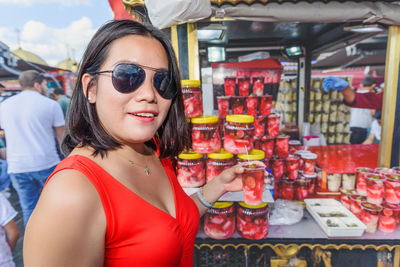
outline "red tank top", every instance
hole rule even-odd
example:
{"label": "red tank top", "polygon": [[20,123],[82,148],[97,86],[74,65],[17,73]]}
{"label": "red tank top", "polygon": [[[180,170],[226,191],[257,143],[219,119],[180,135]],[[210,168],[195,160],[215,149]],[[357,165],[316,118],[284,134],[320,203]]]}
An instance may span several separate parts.
{"label": "red tank top", "polygon": [[184,267],[193,265],[193,255],[194,245],[199,219],[198,207],[182,189],[177,180],[170,159],[160,159],[168,176],[173,190],[176,213],[176,219],[147,202],[123,185],[92,160],[80,155],[73,155],[60,162],[49,179],[56,173],[64,169],[72,169],[80,171],[89,179],[96,189],[101,199],[107,222],[105,241],[104,266],[111,267],[138,266],[143,267],[147,266],[164,267],[177,266]]}

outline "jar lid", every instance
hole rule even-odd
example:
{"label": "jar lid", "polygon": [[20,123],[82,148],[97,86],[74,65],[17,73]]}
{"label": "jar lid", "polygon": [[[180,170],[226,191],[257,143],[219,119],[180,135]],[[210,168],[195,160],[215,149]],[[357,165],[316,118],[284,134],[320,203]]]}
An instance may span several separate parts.
{"label": "jar lid", "polygon": [[247,115],[235,114],[233,115],[227,115],[226,117],[226,121],[228,122],[245,123],[253,123],[254,121],[254,117],[250,115]]}
{"label": "jar lid", "polygon": [[207,156],[212,159],[228,159],[233,158],[233,154],[228,152],[223,149],[220,149],[220,151],[213,153],[208,154]]}
{"label": "jar lid", "polygon": [[200,87],[201,83],[200,80],[181,80],[181,85],[184,87]]}
{"label": "jar lid", "polygon": [[199,159],[203,157],[203,155],[195,152],[193,150],[189,150],[189,151],[182,153],[178,155],[178,158],[183,159]]}
{"label": "jar lid", "polygon": [[301,145],[301,142],[298,140],[289,140],[289,145]]}
{"label": "jar lid", "polygon": [[191,119],[191,122],[195,124],[210,123],[217,123],[218,121],[218,116],[211,115],[213,116],[202,116],[196,117]]}
{"label": "jar lid", "polygon": [[296,154],[300,154],[298,155],[304,154],[313,153],[311,151],[307,150],[298,150],[294,153]]}
{"label": "jar lid", "polygon": [[263,160],[265,157],[265,152],[261,150],[256,149],[252,149],[248,154],[241,154],[237,155],[238,158],[244,160]]}
{"label": "jar lid", "polygon": [[268,204],[264,202],[258,205],[251,205],[247,204],[244,202],[239,202],[239,204],[240,206],[245,208],[254,209],[263,208],[267,206]]}
{"label": "jar lid", "polygon": [[215,202],[212,208],[217,208],[221,209],[223,208],[227,208],[233,205],[233,202]]}
{"label": "jar lid", "polygon": [[311,179],[316,178],[317,178],[317,173],[310,174],[306,174],[302,173],[302,176],[306,178],[313,178]]}
{"label": "jar lid", "polygon": [[311,153],[303,153],[305,154],[301,154],[301,157],[305,159],[315,159],[317,158],[317,154]]}

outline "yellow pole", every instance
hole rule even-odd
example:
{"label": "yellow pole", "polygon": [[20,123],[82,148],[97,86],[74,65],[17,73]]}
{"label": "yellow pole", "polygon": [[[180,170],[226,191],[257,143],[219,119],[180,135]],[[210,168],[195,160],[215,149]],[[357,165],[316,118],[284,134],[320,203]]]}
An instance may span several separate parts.
{"label": "yellow pole", "polygon": [[187,35],[188,55],[189,79],[194,80],[200,80],[200,75],[199,54],[198,44],[197,33],[197,25],[193,23],[188,23],[187,26]]}
{"label": "yellow pole", "polygon": [[[390,167],[391,161],[393,140],[394,122],[395,124],[396,99],[397,95],[399,74],[400,54],[400,26],[390,26],[389,31],[387,45],[385,75],[385,86],[383,98],[382,115],[382,128],[378,160],[378,166],[383,167]],[[394,138],[400,138],[399,136]]]}

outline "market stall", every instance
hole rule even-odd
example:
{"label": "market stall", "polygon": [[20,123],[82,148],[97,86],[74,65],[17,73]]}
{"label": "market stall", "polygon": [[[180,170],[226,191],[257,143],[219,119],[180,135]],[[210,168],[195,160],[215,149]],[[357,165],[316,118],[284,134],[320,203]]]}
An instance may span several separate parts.
{"label": "market stall", "polygon": [[[396,194],[399,190],[397,169],[387,170],[377,168],[399,166],[400,105],[399,88],[400,32],[398,16],[399,6],[391,1],[209,1],[211,17],[206,19],[199,15],[192,18],[201,20],[196,23],[187,23],[191,9],[175,11],[186,18],[173,17],[167,22],[151,16],[157,13],[156,1],[145,1],[152,22],[168,29],[178,56],[183,78],[186,114],[193,127],[194,151],[183,153],[178,159],[178,179],[189,194],[209,180],[208,174],[220,171],[238,161],[264,160],[275,183],[265,182],[263,195],[258,195],[259,180],[255,174],[243,180],[243,192],[222,197],[221,203],[211,209],[202,222],[196,242],[195,266],[372,266],[399,266],[400,259],[398,198]],[[337,51],[373,37],[378,33],[356,33],[342,30],[356,24],[362,25],[376,24],[388,31],[386,62],[381,145],[359,146],[348,145],[347,111],[337,91],[322,92],[321,77],[312,77],[312,62],[323,53]],[[286,51],[286,57],[298,63],[295,77],[285,77],[281,64],[257,66],[266,54],[254,55],[243,62],[234,62],[240,52],[247,53],[267,50],[271,58],[282,58],[282,52]],[[307,147],[307,153],[295,141],[306,143],[303,139],[293,140],[292,136],[304,137],[304,124],[318,122],[329,146]],[[210,52],[208,48],[212,44],[225,48],[225,62],[211,64],[211,82],[201,76],[200,70]],[[199,42],[196,31],[217,21],[226,29],[225,41]],[[276,214],[278,205],[288,205],[299,217],[297,222],[289,224],[271,219]],[[285,49],[298,44],[301,53],[291,58]],[[362,59],[357,53],[347,66],[354,66],[369,55],[363,54]],[[132,13],[138,1],[123,1]],[[213,111],[203,110],[202,102],[213,102]],[[282,121],[296,124],[291,130],[287,128]],[[366,183],[365,168],[371,173]],[[275,203],[271,202],[269,193],[274,195]],[[338,64],[327,67],[340,67],[346,64]],[[278,83],[279,90],[271,86]]]}

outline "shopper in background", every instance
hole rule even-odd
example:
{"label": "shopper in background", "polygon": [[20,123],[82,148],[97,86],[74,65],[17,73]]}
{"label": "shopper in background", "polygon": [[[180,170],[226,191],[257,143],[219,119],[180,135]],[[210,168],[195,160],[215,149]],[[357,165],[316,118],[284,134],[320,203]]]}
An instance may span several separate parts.
{"label": "shopper in background", "polygon": [[335,90],[340,90],[344,98],[344,103],[352,107],[359,108],[364,108],[378,110],[382,110],[383,92],[375,93],[376,92],[362,93],[358,93],[351,88],[346,80],[337,77],[328,77],[324,79],[323,84],[324,90],[327,91],[330,89]]}
{"label": "shopper in background", "polygon": [[[351,129],[350,144],[361,144],[365,141],[373,119],[372,116],[375,110],[371,110],[363,108],[356,108],[352,107],[351,110],[350,125]],[[374,92],[374,87],[375,89],[376,83],[375,78],[371,76],[367,76],[363,78],[360,88],[356,90],[356,94],[363,94],[371,92]]]}
{"label": "shopper in background", "polygon": [[55,88],[53,94],[55,99],[60,105],[62,109],[64,116],[64,118],[66,118],[67,110],[68,112],[68,107],[70,102],[70,98],[64,94],[64,90],[61,88]]}
{"label": "shopper in background", "polygon": [[370,133],[368,137],[363,143],[364,144],[376,144],[380,142],[381,136],[381,110],[377,110],[374,115],[375,120],[372,122],[371,129]]}
{"label": "shopper in background", "polygon": [[0,127],[4,130],[7,147],[7,155],[8,171],[13,186],[17,191],[23,213],[24,223],[26,224],[30,215],[35,207],[45,181],[54,169],[60,160],[56,150],[55,137],[61,143],[64,130],[64,118],[60,106],[57,102],[46,97],[47,86],[45,78],[38,72],[34,70],[29,70],[21,73],[19,80],[22,92],[3,101],[0,105]]}
{"label": "shopper in background", "polygon": [[3,194],[0,193],[0,267],[14,267],[15,265],[13,261],[12,251],[13,251],[17,243],[19,236],[19,231],[17,225],[14,220],[17,213]]}
{"label": "shopper in background", "polygon": [[60,163],[46,185],[26,229],[24,244],[24,267],[51,266],[174,266],[189,267],[193,265],[194,244],[200,217],[226,191],[226,186],[244,171],[242,167],[236,166],[226,170],[206,184],[195,194],[190,197],[184,192],[178,182],[170,160],[190,146],[190,129],[185,117],[179,70],[170,40],[159,30],[130,20],[120,20],[107,23],[100,28],[90,42],[84,54],[71,100],[67,131],[62,147],[69,156]]}

